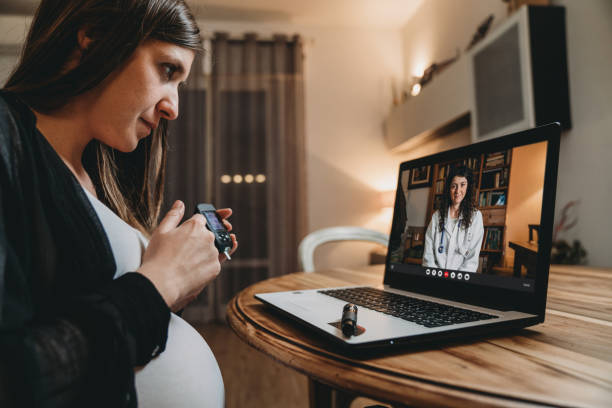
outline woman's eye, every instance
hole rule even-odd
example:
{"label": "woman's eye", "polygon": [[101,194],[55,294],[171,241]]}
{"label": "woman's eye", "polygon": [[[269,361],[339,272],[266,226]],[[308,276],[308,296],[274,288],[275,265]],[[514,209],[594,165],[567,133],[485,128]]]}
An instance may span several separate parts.
{"label": "woman's eye", "polygon": [[176,66],[175,65],[166,63],[167,64],[163,64],[163,71],[164,75],[167,80],[171,80],[174,74],[177,70]]}

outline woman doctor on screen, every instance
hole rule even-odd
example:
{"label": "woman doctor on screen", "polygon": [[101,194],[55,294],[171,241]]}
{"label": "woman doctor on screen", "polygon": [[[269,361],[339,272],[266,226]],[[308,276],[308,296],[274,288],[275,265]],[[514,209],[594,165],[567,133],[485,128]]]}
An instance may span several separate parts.
{"label": "woman doctor on screen", "polygon": [[475,206],[474,193],[474,183],[472,171],[466,167],[462,166],[451,170],[446,182],[441,208],[434,213],[426,232],[423,262],[423,266],[472,272],[476,272],[478,267],[479,254],[484,234],[482,214]]}

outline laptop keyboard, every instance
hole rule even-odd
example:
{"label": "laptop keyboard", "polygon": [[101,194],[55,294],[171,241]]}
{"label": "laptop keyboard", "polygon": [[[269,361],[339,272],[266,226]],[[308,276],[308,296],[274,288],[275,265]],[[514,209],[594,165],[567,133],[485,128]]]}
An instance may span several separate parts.
{"label": "laptop keyboard", "polygon": [[378,289],[367,287],[358,287],[359,288],[323,290],[317,292],[330,296],[373,310],[404,319],[430,328],[496,318],[496,316],[447,305],[383,291]]}

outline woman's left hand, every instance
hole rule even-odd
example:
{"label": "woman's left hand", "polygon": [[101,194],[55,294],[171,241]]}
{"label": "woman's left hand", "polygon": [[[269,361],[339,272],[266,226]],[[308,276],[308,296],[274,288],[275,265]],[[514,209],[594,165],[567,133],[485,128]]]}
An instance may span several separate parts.
{"label": "woman's left hand", "polygon": [[[219,209],[216,211],[223,221],[224,226],[228,231],[232,231],[232,224],[227,220],[232,214],[231,208],[225,208],[223,209]],[[235,234],[230,234],[232,241],[232,248],[230,252],[230,256],[234,254],[238,246],[238,243]],[[227,259],[225,254],[219,254],[219,262],[223,262]]]}

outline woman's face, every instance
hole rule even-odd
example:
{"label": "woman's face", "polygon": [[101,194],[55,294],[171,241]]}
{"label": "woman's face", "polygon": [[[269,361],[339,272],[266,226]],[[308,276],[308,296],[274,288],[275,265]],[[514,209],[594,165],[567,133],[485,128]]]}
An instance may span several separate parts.
{"label": "woman's face", "polygon": [[148,40],[137,48],[124,67],[111,75],[97,88],[93,90],[87,106],[87,125],[93,137],[103,143],[122,152],[131,152],[136,148],[139,140],[149,135],[158,125],[161,118],[172,120],[177,118],[179,112],[178,87],[187,78],[195,55],[192,50],[171,43],[154,40]]}
{"label": "woman's face", "polygon": [[465,196],[466,192],[467,192],[468,182],[466,178],[461,176],[456,176],[451,180],[450,191],[450,198],[454,206],[456,206],[460,204]]}

